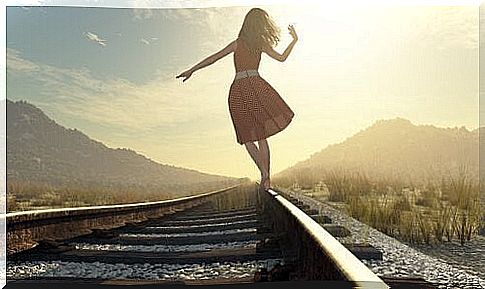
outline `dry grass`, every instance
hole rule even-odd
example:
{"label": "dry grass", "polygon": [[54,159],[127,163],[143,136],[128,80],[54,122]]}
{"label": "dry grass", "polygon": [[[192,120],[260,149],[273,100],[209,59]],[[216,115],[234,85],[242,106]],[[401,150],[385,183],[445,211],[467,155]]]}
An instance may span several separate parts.
{"label": "dry grass", "polygon": [[99,186],[84,186],[68,185],[61,187],[56,187],[46,184],[41,183],[8,181],[7,186],[7,212],[22,211],[36,209],[73,207],[97,205],[104,205],[121,204],[165,200],[201,193],[229,186],[232,184],[218,183],[196,184],[192,185],[180,186],[174,185],[163,188],[156,188],[135,186],[129,187]]}
{"label": "dry grass", "polygon": [[[361,172],[352,172],[340,169],[323,172],[319,169],[320,174],[305,174],[301,172],[291,179],[282,177],[273,179],[273,183],[283,187],[297,186],[314,188],[314,197],[324,201],[345,203],[346,210],[349,215],[385,233],[410,243],[438,244],[447,241],[458,240],[463,244],[477,235],[484,215],[480,211],[479,182],[471,178],[469,172],[463,167],[457,174],[444,176],[439,180],[430,179],[424,184],[405,183],[397,179],[372,178]],[[322,186],[328,191],[323,195]]]}

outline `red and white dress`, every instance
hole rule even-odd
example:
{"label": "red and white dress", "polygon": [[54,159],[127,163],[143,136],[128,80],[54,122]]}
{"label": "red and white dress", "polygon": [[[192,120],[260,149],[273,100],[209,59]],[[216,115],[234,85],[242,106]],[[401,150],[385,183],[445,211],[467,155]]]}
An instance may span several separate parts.
{"label": "red and white dress", "polygon": [[[237,142],[243,144],[249,141],[255,141],[267,138],[281,131],[287,127],[295,114],[271,85],[258,75],[251,75],[246,77],[234,80],[230,88],[228,100],[229,109],[236,134]],[[256,55],[251,54],[243,40],[239,38],[237,40],[237,47],[234,53],[234,62],[236,73],[248,70],[258,70],[261,57],[261,51]]]}

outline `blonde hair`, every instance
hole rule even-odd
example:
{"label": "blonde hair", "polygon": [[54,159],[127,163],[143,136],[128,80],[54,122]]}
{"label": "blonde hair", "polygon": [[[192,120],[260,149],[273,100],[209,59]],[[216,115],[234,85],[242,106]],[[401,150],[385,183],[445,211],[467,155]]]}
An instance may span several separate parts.
{"label": "blonde hair", "polygon": [[280,38],[280,30],[275,23],[270,17],[267,12],[262,9],[258,8],[252,8],[246,15],[239,34],[239,38],[243,39],[249,50],[253,53],[259,53],[263,47],[267,45],[272,47],[276,46]]}

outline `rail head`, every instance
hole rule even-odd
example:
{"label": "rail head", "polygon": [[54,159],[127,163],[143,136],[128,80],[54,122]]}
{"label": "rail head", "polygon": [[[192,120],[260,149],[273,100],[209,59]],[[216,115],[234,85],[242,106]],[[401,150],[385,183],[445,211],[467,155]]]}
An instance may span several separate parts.
{"label": "rail head", "polygon": [[329,233],[318,223],[300,209],[278,193],[272,189],[265,191],[268,193],[293,216],[309,235],[319,246],[324,253],[335,265],[347,280],[353,282],[357,288],[364,288],[387,289],[390,287],[384,282],[333,236]]}
{"label": "rail head", "polygon": [[141,210],[156,207],[161,207],[170,206],[201,199],[231,190],[241,186],[241,184],[237,184],[229,187],[218,190],[200,194],[173,199],[160,201],[147,202],[113,205],[90,206],[67,208],[61,208],[25,211],[4,214],[2,219],[6,219],[7,224],[26,222],[37,220],[73,216],[94,214],[112,212],[121,212],[140,209]]}

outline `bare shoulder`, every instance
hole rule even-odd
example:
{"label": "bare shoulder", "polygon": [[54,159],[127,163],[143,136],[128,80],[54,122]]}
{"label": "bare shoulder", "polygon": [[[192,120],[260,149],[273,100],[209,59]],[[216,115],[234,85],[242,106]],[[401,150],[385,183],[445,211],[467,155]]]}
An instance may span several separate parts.
{"label": "bare shoulder", "polygon": [[237,46],[237,39],[232,41],[223,49],[223,50],[227,52],[232,52],[236,50]]}
{"label": "bare shoulder", "polygon": [[223,48],[223,49],[216,53],[220,56],[221,57],[222,57],[230,53],[235,51],[236,47],[236,40],[233,40]]}

